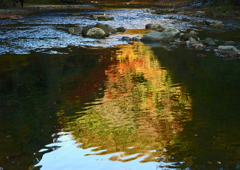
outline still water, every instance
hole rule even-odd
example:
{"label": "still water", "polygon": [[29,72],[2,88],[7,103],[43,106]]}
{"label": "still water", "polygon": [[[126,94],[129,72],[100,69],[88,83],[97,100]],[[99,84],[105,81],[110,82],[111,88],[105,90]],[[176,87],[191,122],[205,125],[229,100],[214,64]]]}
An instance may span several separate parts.
{"label": "still water", "polygon": [[[62,33],[63,37],[54,38],[50,33],[39,31],[49,36],[38,42],[34,36],[38,34],[29,30],[44,26],[50,29],[56,29],[56,25],[47,27],[47,23],[32,25],[27,22],[23,24],[15,23],[20,28],[22,24],[31,36],[23,38],[16,38],[12,37],[13,41],[3,38],[1,40],[6,48],[1,48],[0,68],[0,166],[4,169],[33,169],[50,170],[65,169],[74,170],[78,169],[85,170],[110,170],[195,169],[240,169],[240,60],[224,60],[215,56],[213,52],[193,50],[182,47],[172,50],[156,44],[144,44],[139,42],[132,45],[116,40],[120,35],[99,42],[89,41],[85,39],[74,45],[78,37],[67,34],[66,30],[69,25],[57,25],[59,33]],[[129,18],[138,16],[137,10],[126,10],[127,13],[109,10],[120,20],[125,16],[126,28],[133,29],[124,34],[132,35],[145,33],[134,27],[144,25],[144,22],[137,22],[133,25],[127,24]],[[60,16],[52,17],[52,22],[67,22],[71,12],[61,12],[62,20],[57,20]],[[229,40],[223,37],[229,37],[239,42],[233,31],[229,32],[221,32],[220,41]],[[10,22],[1,32],[11,35],[9,31],[17,34]],[[40,18],[50,13],[43,13],[32,17]],[[195,56],[200,53],[204,53],[207,57],[199,58]],[[39,47],[39,42],[46,46],[40,50],[34,46]],[[209,32],[200,36],[216,35]],[[62,40],[69,38],[70,43]],[[153,19],[158,16],[148,17]],[[12,42],[19,45],[14,46]]]}

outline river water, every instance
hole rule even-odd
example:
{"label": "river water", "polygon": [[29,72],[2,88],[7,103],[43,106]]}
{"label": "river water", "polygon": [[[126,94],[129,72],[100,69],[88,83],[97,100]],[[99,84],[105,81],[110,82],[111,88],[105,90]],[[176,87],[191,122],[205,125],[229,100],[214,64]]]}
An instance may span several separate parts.
{"label": "river water", "polygon": [[[74,170],[78,169],[85,170],[95,169],[99,170],[180,169],[240,169],[240,104],[240,59],[226,60],[214,55],[213,51],[190,49],[183,45],[176,48],[166,44],[145,44],[137,41],[134,45],[117,40],[123,36],[133,36],[146,34],[145,25],[149,23],[160,23],[166,26],[172,26],[184,31],[192,29],[200,32],[200,38],[212,37],[219,45],[231,40],[236,42],[236,46],[240,46],[239,25],[236,21],[225,20],[226,28],[219,30],[197,25],[193,22],[181,22],[180,19],[188,16],[176,15],[155,15],[144,13],[144,9],[106,9],[93,11],[68,11],[46,12],[39,13],[16,20],[0,20],[0,102],[0,166],[4,169],[35,169],[50,170],[65,169]],[[90,39],[75,35],[68,34],[67,29],[72,26],[84,26],[97,23],[88,16],[93,13],[98,14],[104,13],[114,17],[115,21],[98,21],[117,27],[123,26],[128,30],[124,33],[119,33],[102,40]],[[195,57],[200,53],[207,57]],[[73,13],[80,13],[80,16],[72,16]],[[189,18],[196,21],[200,18]]]}

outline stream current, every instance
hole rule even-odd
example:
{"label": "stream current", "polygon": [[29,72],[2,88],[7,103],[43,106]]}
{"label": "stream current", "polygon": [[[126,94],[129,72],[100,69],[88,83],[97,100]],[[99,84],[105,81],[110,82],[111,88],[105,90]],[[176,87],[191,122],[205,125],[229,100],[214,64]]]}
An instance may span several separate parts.
{"label": "stream current", "polygon": [[[225,28],[220,30],[201,25],[197,25],[194,21],[202,19],[179,15],[155,15],[144,13],[144,9],[105,9],[107,10],[83,11],[76,10],[68,11],[42,12],[15,20],[0,20],[0,129],[0,166],[4,169],[34,169],[53,170],[58,169],[87,170],[94,169],[101,170],[112,169],[116,170],[187,169],[240,169],[240,104],[240,59],[230,60],[225,60],[214,55],[213,51],[192,49],[182,46],[173,50],[170,45],[157,43],[146,44],[139,42],[132,44],[118,40],[123,36],[133,37],[147,33],[144,26],[149,23],[156,23],[177,28],[183,32],[194,30],[200,32],[199,37],[203,39],[210,36],[220,45],[228,41],[235,41],[236,48],[240,45],[239,22],[224,19]],[[98,22],[117,27],[123,26],[128,30],[124,33],[118,33],[104,39],[91,39],[69,34],[67,29],[73,26],[84,26],[98,23]],[[106,14],[114,17],[114,21],[97,21],[89,19],[91,14]],[[181,18],[189,18],[194,22],[182,22]],[[199,53],[203,53],[206,57],[196,57]],[[74,13],[80,13],[80,16],[73,16]]]}

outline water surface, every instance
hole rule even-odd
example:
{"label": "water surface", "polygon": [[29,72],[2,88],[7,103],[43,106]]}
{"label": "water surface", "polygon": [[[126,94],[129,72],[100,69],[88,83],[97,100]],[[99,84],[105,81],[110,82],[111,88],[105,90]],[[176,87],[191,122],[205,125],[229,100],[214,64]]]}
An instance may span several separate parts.
{"label": "water surface", "polygon": [[[70,15],[79,11],[44,12],[24,18],[23,24],[15,20],[1,22],[9,22],[0,29],[0,33],[2,45],[0,49],[0,128],[0,166],[4,169],[87,169],[114,169],[118,170],[129,169],[240,169],[239,128],[240,64],[239,60],[224,60],[215,56],[213,52],[190,49],[183,46],[173,50],[165,44],[145,44],[138,42],[133,45],[117,40],[124,34],[117,34],[103,40],[86,39],[66,33],[69,26],[79,25],[83,26],[92,23],[97,23],[89,18],[89,13],[106,13],[115,17],[114,21],[103,22],[118,26],[125,26],[128,30],[124,35],[133,36],[145,33],[144,26],[150,22],[161,22],[167,25],[172,25],[180,29],[185,29],[186,23],[172,24],[172,20],[164,19],[165,16],[142,13],[142,9],[117,9],[91,12],[81,11],[81,16],[75,17]],[[238,31],[237,25],[231,30],[210,30],[200,33],[202,37],[212,36],[221,42],[233,40],[239,45],[239,37],[235,36]],[[206,54],[203,58],[195,57],[200,53]],[[186,16],[176,16],[175,22],[180,18]]]}

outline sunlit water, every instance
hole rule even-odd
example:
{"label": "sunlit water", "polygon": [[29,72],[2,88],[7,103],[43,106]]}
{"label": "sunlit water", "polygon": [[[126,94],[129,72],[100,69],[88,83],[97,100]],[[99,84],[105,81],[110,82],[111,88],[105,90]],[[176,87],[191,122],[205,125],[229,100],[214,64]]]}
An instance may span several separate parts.
{"label": "sunlit water", "polygon": [[[213,52],[199,51],[207,56],[203,58],[197,58],[198,50],[181,47],[171,51],[166,44],[144,44],[140,42],[131,45],[117,40],[123,36],[134,36],[145,33],[143,29],[147,23],[154,22],[176,27],[182,30],[192,28],[201,29],[189,23],[172,23],[185,16],[172,15],[177,19],[163,19],[167,16],[142,13],[142,9],[116,9],[112,10],[89,12],[81,12],[81,16],[74,16],[70,15],[80,11],[48,12],[38,14],[21,19],[22,23],[17,20],[7,21],[1,21],[9,24],[0,27],[1,44],[0,51],[0,138],[0,166],[4,169],[41,169],[45,170],[70,169],[124,170],[147,169],[240,169],[239,105],[240,95],[240,64],[239,60],[226,61],[214,56]],[[97,23],[88,17],[93,13],[105,13],[113,16],[116,20],[104,22],[116,27],[123,26],[129,30],[125,33],[113,35],[106,39],[96,40],[68,34],[67,29],[71,26],[82,26]],[[219,31],[202,28],[209,31],[201,33],[202,38],[210,36],[222,42],[234,39],[239,45],[238,28],[238,24],[234,24],[230,32],[226,30]],[[224,21],[231,26],[232,21]]]}

